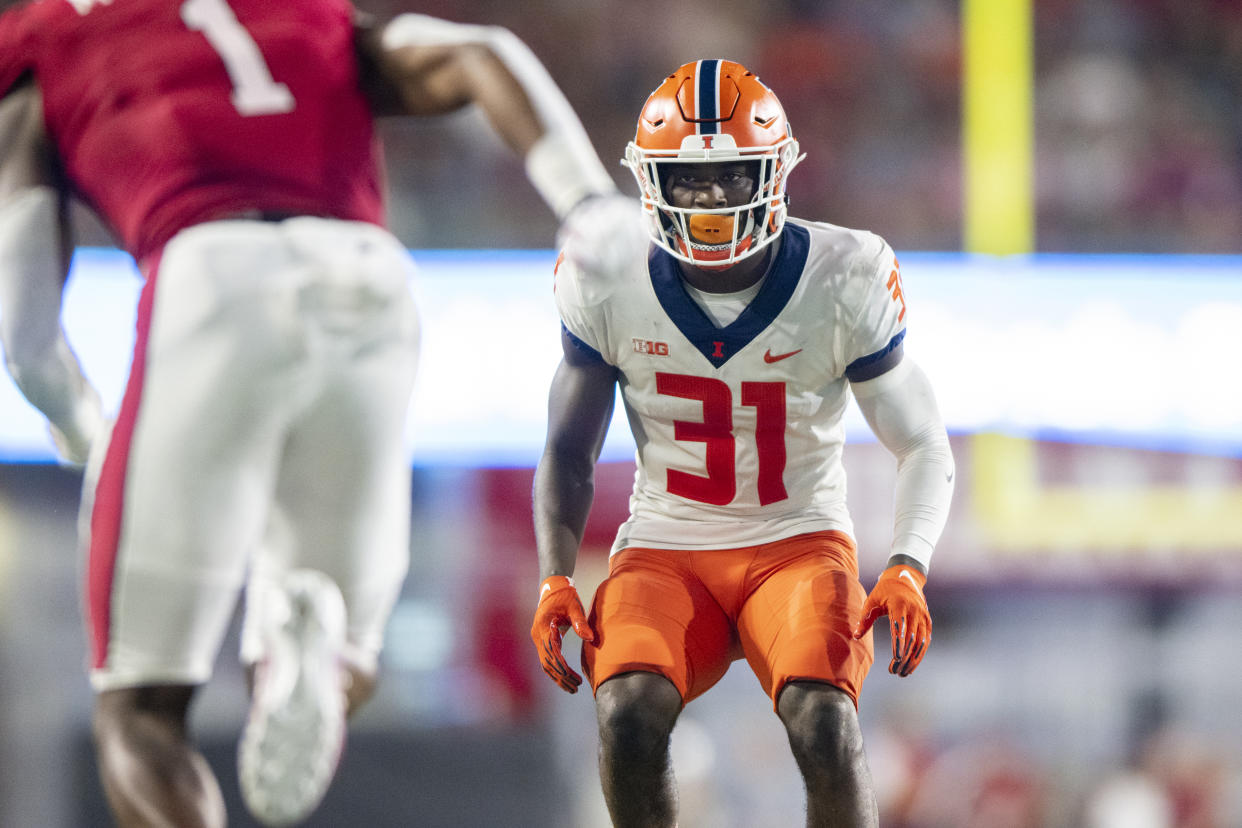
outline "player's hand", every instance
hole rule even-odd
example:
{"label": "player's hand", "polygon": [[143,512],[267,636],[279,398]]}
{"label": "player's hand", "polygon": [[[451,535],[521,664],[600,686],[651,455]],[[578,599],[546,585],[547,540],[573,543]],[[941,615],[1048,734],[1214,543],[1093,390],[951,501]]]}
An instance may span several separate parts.
{"label": "player's hand", "polygon": [[853,634],[855,639],[860,639],[868,632],[879,617],[885,614],[889,617],[893,650],[893,657],[888,672],[905,677],[913,672],[921,662],[931,638],[932,624],[926,601],[922,590],[927,577],[915,568],[902,564],[885,568],[863,605],[861,620]]}
{"label": "player's hand", "polygon": [[635,261],[644,261],[650,238],[646,230],[641,206],[637,199],[617,194],[591,196],[584,199],[575,206],[564,219],[557,236],[557,243],[565,258],[584,271],[611,275],[619,273]]}
{"label": "player's hand", "polygon": [[542,668],[567,693],[576,693],[583,678],[567,664],[562,653],[563,632],[572,626],[576,634],[586,642],[594,641],[594,635],[588,624],[581,600],[571,579],[562,575],[553,575],[543,581],[531,631],[532,638],[538,651]]}
{"label": "player's hand", "polygon": [[47,425],[49,434],[60,458],[62,465],[79,469],[85,466],[90,455],[91,447],[107,429],[107,424],[102,411],[102,406],[98,392],[92,387],[87,385],[73,413],[72,421],[63,424],[63,428],[50,422]]}

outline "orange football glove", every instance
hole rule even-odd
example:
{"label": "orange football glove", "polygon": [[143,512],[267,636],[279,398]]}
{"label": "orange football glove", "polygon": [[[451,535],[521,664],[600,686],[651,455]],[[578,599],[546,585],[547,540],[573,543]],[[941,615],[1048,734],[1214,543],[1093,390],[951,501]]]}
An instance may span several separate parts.
{"label": "orange football glove", "polygon": [[536,609],[531,635],[539,654],[542,668],[562,689],[569,693],[576,693],[583,677],[569,667],[562,654],[562,635],[571,625],[576,634],[585,641],[594,641],[594,636],[588,624],[581,600],[571,579],[561,574],[546,578],[541,585],[539,602]]}
{"label": "orange football glove", "polygon": [[926,601],[922,591],[927,577],[912,566],[898,564],[884,569],[863,605],[861,620],[853,634],[855,639],[861,639],[872,627],[875,621],[882,615],[889,616],[893,651],[893,657],[888,672],[905,677],[913,672],[921,662],[931,638],[932,624]]}

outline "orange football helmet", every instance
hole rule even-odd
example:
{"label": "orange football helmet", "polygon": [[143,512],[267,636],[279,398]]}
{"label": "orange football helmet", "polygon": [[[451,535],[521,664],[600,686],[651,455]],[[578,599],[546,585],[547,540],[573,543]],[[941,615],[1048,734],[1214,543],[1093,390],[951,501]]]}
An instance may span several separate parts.
{"label": "orange football helmet", "polygon": [[[628,144],[624,163],[636,177],[652,240],[676,258],[701,267],[721,269],[757,253],[780,236],[787,216],[786,180],[789,173],[802,158],[781,104],[774,93],[741,64],[729,60],[707,59],[684,64],[650,95],[640,114],[635,139]],[[745,205],[704,210],[675,207],[668,200],[661,165],[735,162],[759,162],[753,199]]]}

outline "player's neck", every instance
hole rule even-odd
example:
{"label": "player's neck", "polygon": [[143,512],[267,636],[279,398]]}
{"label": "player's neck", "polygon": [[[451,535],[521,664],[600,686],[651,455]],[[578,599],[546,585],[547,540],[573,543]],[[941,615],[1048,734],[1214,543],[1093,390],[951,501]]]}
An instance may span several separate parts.
{"label": "player's neck", "polygon": [[701,268],[679,260],[678,264],[682,278],[690,285],[699,290],[710,293],[734,293],[744,290],[760,281],[766,274],[777,244],[771,244],[761,254],[750,257],[729,268],[722,270],[713,270]]}

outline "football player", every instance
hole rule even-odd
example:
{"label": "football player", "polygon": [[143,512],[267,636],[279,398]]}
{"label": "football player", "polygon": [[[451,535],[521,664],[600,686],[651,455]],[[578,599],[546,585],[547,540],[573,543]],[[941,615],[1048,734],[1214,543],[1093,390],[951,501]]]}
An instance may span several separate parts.
{"label": "football player", "polygon": [[[801,155],[777,96],[743,66],[729,60],[702,60],[684,65],[662,82],[643,107],[625,159],[640,188],[651,244],[634,246],[627,264],[610,272],[562,259],[555,280],[564,354],[551,386],[547,444],[536,473],[533,503],[542,582],[532,632],[545,671],[564,691],[575,692],[583,679],[562,656],[562,634],[571,627],[583,640],[582,667],[596,700],[602,788],[615,826],[674,825],[677,800],[669,760],[669,737],[682,707],[714,686],[735,659],[746,658],[784,724],[807,790],[808,825],[874,826],[879,818],[856,712],[860,688],[873,660],[871,625],[886,614],[892,629],[891,673],[908,677],[927,651],[932,627],[923,589],[932,554],[947,518],[955,471],[949,443],[927,378],[905,351],[907,304],[894,251],[874,233],[789,217],[785,186]],[[846,499],[842,417],[852,396],[897,465],[894,530],[887,564],[870,594],[862,587]],[[637,471],[627,519],[616,534],[607,574],[586,615],[571,577],[593,493],[592,478],[618,388],[637,442]]]}
{"label": "football player", "polygon": [[[248,805],[263,822],[288,825],[314,810],[333,778],[346,719],[373,691],[383,630],[407,570],[410,484],[403,432],[418,354],[418,321],[408,284],[411,267],[405,248],[386,230],[374,118],[378,115],[437,115],[474,103],[526,165],[531,181],[563,222],[565,237],[596,259],[602,246],[589,243],[600,214],[641,231],[637,202],[620,197],[564,97],[532,52],[507,30],[403,14],[382,27],[361,18],[346,0],[45,0],[19,4],[0,17],[0,260],[6,361],[20,388],[45,414],[67,461],[88,464],[83,502],[87,616],[98,765],[110,804],[120,825],[216,826],[226,823],[220,787],[187,734],[187,713],[197,690],[207,679],[244,583],[250,579],[241,654],[254,673],[253,703],[239,748],[240,782]],[[144,278],[132,366],[122,403],[110,428],[59,327],[59,306],[72,242],[63,216],[70,196],[92,207],[136,261]]]}

